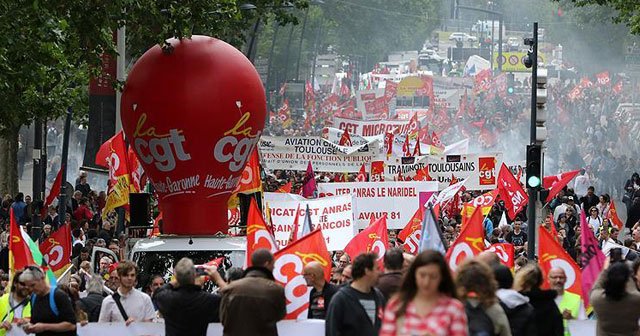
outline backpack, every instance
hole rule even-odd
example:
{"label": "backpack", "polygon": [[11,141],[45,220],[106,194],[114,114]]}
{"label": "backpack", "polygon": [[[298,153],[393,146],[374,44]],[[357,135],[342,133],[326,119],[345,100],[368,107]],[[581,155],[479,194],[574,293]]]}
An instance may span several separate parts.
{"label": "backpack", "polygon": [[[59,316],[59,311],[56,304],[54,296],[55,294],[56,286],[51,286],[50,291],[48,296],[49,298],[49,305],[51,310],[53,314],[57,317]],[[31,296],[31,306],[33,310],[33,308],[35,304],[36,296],[37,295],[33,294]]]}
{"label": "backpack", "polygon": [[495,331],[493,322],[490,318],[486,313],[481,305],[473,306],[467,301],[465,301],[465,310],[468,320],[469,336],[491,336],[495,335]]}

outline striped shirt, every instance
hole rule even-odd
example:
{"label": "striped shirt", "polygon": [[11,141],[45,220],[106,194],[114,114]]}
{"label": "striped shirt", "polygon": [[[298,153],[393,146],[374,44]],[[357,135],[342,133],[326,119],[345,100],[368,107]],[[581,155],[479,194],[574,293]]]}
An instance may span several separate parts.
{"label": "striped shirt", "polygon": [[436,305],[426,316],[419,315],[413,301],[408,304],[405,314],[400,318],[396,320],[396,312],[400,305],[398,299],[393,299],[386,308],[381,329],[380,336],[420,336],[424,335],[437,336],[467,336],[468,332],[467,319],[463,304],[458,300],[445,296],[441,296]]}

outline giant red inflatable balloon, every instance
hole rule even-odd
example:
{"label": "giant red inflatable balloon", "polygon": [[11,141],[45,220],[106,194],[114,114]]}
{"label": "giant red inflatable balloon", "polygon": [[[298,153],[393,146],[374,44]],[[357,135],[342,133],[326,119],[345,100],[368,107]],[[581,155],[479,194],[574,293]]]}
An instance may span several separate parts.
{"label": "giant red inflatable balloon", "polygon": [[160,46],[156,46],[147,51],[136,63],[128,76],[122,97],[121,108],[122,123],[127,137],[159,195],[163,211],[163,233],[187,235],[203,235],[228,232],[227,200],[235,188],[253,149],[256,145],[264,126],[266,103],[264,90],[258,74],[253,66],[243,54],[225,42],[207,36],[194,36],[190,39],[169,41],[173,47],[172,52],[164,52]]}

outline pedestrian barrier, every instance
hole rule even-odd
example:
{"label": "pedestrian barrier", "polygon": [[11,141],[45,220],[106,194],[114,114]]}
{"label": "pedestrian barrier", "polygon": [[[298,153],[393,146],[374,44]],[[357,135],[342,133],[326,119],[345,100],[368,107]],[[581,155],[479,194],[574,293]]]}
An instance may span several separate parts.
{"label": "pedestrian barrier", "polygon": [[[84,326],[78,325],[77,336],[110,336],[114,335],[125,336],[165,336],[164,323],[133,323],[128,327],[123,323],[90,323]],[[297,336],[301,335],[310,336],[321,336],[325,334],[325,324],[323,320],[306,320],[302,321],[282,321],[278,323],[278,334],[281,336]],[[223,329],[221,323],[210,323],[206,336],[221,336]],[[7,333],[7,336],[25,336],[27,335],[21,328],[15,327]]]}

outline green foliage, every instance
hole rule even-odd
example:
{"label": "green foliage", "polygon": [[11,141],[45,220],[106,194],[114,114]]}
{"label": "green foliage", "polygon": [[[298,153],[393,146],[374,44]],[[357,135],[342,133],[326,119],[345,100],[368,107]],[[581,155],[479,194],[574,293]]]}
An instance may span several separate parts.
{"label": "green foliage", "polygon": [[610,17],[615,23],[621,23],[625,24],[629,27],[632,34],[640,34],[640,1],[636,0],[572,0],[570,1],[580,7],[596,5],[606,7],[613,10]]}
{"label": "green foliage", "polygon": [[108,53],[115,57],[115,30],[126,23],[130,57],[136,58],[153,45],[172,37],[185,38],[197,33],[218,37],[239,47],[244,43],[246,30],[257,18],[270,15],[283,24],[297,21],[285,7],[307,8],[308,0],[254,0],[255,10],[240,10],[241,3],[234,0],[15,0],[0,0],[0,34],[4,37],[0,50],[0,136],[7,136],[7,130],[17,129],[22,125],[29,124],[36,118],[55,118],[61,116],[71,106],[79,118],[87,112],[89,78],[98,71],[102,54]]}

